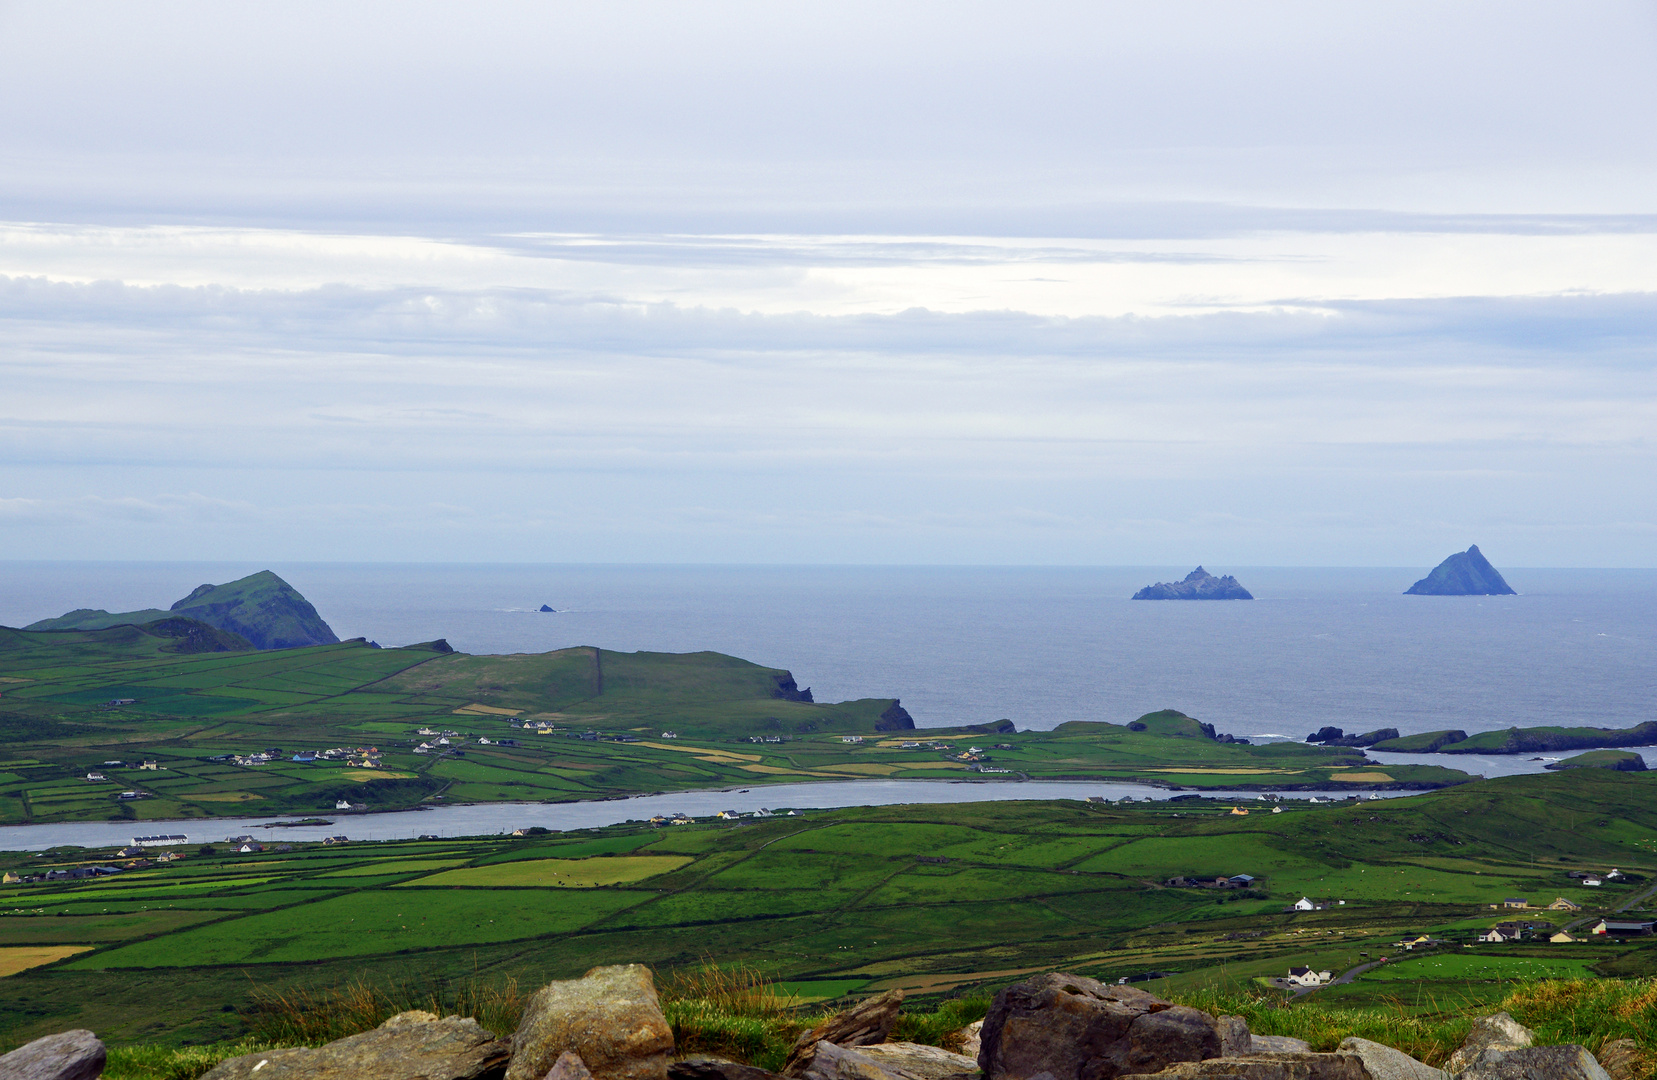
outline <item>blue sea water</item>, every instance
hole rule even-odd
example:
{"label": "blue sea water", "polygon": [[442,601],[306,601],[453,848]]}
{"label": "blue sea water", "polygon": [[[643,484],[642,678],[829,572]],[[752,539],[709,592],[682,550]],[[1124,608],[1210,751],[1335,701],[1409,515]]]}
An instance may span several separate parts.
{"label": "blue sea water", "polygon": [[[1237,574],[1258,598],[1251,602],[1138,602],[1127,599],[1142,584],[1182,577],[1191,567],[1067,568],[306,564],[268,564],[307,596],[342,637],[364,636],[390,646],[442,637],[467,652],[525,652],[588,644],[616,650],[719,651],[789,670],[822,701],[898,696],[923,728],[1010,718],[1021,728],[1046,729],[1068,720],[1126,721],[1153,709],[1174,707],[1240,736],[1302,738],[1316,727],[1482,730],[1516,725],[1573,724],[1626,727],[1657,716],[1657,570],[1503,569],[1519,596],[1476,598],[1407,597],[1400,594],[1428,568],[1209,568]],[[200,583],[232,580],[267,564],[0,563],[0,624],[17,626],[78,607],[165,607]]]}

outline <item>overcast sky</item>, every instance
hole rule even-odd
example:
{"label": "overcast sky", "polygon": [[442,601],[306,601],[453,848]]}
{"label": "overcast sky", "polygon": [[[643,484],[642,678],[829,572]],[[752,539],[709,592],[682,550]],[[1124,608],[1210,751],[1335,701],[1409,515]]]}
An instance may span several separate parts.
{"label": "overcast sky", "polygon": [[1505,566],[1657,566],[1657,4],[1082,4],[18,3],[0,3],[0,552],[10,558],[1427,565],[1473,542]]}

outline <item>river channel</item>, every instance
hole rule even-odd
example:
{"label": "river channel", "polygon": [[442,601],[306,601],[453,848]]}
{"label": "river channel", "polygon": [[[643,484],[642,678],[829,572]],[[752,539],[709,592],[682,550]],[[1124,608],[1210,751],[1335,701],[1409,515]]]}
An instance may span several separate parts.
{"label": "river channel", "polygon": [[[1127,783],[1032,781],[983,782],[862,780],[856,781],[783,784],[747,789],[704,790],[606,800],[559,803],[496,803],[448,806],[416,811],[325,815],[328,825],[282,824],[314,818],[246,817],[143,822],[84,822],[0,827],[0,850],[35,851],[67,844],[90,848],[130,844],[137,835],[183,834],[189,844],[213,843],[248,834],[262,841],[314,841],[341,834],[353,841],[412,839],[426,834],[442,837],[497,835],[536,826],[558,831],[599,827],[679,813],[698,819],[712,818],[723,810],[744,813],[900,804],[1104,798],[1109,799],[1162,800],[1189,793]],[[1346,790],[1284,793],[1285,800],[1397,797],[1414,793]],[[1215,791],[1205,796],[1251,804],[1263,798],[1259,792]]]}

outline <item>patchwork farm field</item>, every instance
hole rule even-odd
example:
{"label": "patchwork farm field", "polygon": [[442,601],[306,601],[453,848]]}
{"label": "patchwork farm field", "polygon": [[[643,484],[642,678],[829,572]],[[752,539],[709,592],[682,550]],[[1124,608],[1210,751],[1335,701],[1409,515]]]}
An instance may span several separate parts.
{"label": "patchwork farm field", "polygon": [[[1146,987],[1183,993],[1224,987],[1268,994],[1263,982],[1297,964],[1342,971],[1388,958],[1350,984],[1316,991],[1332,1001],[1392,1000],[1420,988],[1482,1000],[1521,978],[1570,977],[1657,960],[1657,946],[1603,942],[1472,944],[1475,935],[1516,914],[1495,906],[1510,896],[1574,897],[1581,911],[1523,911],[1538,926],[1584,928],[1612,909],[1643,910],[1657,878],[1654,782],[1643,775],[1579,770],[1465,785],[1404,800],[1304,807],[1242,817],[1215,803],[1109,805],[1042,802],[880,807],[661,827],[637,824],[574,834],[316,845],[244,854],[188,848],[183,859],[93,879],[8,884],[0,888],[0,955],[16,972],[0,980],[0,1044],[77,1023],[122,1040],[165,1029],[174,1040],[216,1040],[241,1034],[257,994],[345,987],[364,978],[407,986],[569,977],[599,962],[642,961],[665,971],[738,960],[815,999],[901,986],[921,996],[985,991],[1031,971],[1059,967],[1104,979],[1149,976]],[[110,852],[58,851],[0,857],[12,873],[111,862]],[[1170,879],[1241,874],[1256,879],[1237,889],[1170,886]],[[1617,866],[1623,876],[1599,889],[1584,889],[1569,872]],[[1426,953],[1401,953],[1400,940],[1426,934],[1447,943]]]}

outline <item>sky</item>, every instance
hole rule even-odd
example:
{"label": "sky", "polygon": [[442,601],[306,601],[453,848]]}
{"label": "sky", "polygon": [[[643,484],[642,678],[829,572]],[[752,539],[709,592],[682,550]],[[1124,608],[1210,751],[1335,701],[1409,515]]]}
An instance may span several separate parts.
{"label": "sky", "polygon": [[1641,3],[545,3],[0,3],[0,557],[19,559],[1427,566],[1475,542],[1500,566],[1655,566],[1657,547],[1657,4]]}

